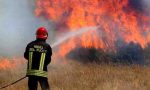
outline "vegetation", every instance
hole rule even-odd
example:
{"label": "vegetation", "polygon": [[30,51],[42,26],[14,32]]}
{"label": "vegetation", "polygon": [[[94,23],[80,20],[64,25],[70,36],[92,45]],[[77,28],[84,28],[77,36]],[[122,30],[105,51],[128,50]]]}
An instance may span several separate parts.
{"label": "vegetation", "polygon": [[[148,67],[132,65],[112,65],[100,64],[100,65],[93,63],[89,63],[85,64],[77,62],[70,60],[72,61],[67,61],[67,64],[63,64],[53,63],[53,61],[51,65],[49,65],[49,80],[51,87],[52,90],[149,90],[150,88],[150,68]],[[0,86],[2,86],[14,81],[24,76],[26,71],[26,66],[24,65],[19,65],[15,68],[2,70],[0,70]],[[27,78],[23,80],[16,84],[6,88],[3,90],[27,90]]]}
{"label": "vegetation", "polygon": [[84,63],[93,62],[95,62],[99,64],[103,63],[110,64],[108,63],[115,64],[123,64],[130,65],[128,64],[145,65],[150,65],[150,44],[149,44],[144,48],[143,48],[137,43],[132,42],[128,43],[128,44],[124,42],[119,42],[119,40],[116,44],[115,51],[114,48],[110,48],[105,50],[103,49],[97,49],[93,47],[89,48],[84,48],[82,47],[76,48],[70,52],[67,56],[69,59],[74,59]]}

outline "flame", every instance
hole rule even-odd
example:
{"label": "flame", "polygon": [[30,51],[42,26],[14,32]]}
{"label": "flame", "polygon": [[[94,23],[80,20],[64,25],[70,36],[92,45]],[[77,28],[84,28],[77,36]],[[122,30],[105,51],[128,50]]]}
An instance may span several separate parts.
{"label": "flame", "polygon": [[62,44],[60,48],[59,52],[61,56],[65,56],[71,50],[77,47],[77,46],[81,46],[86,48],[91,47],[100,48],[104,48],[113,47],[116,41],[121,38],[122,39],[127,43],[131,42],[135,42],[140,44],[143,49],[150,41],[150,29],[149,25],[150,21],[150,17],[142,12],[137,11],[131,7],[130,8],[129,1],[131,0],[37,0],[36,3],[36,7],[35,12],[36,16],[41,17],[43,17],[52,21],[58,25],[58,29],[62,28],[63,27],[67,28],[70,30],[76,30],[73,28],[77,28],[89,26],[97,26],[101,27],[98,30],[94,31],[89,31],[85,33],[83,33],[80,37],[76,37],[70,38],[67,42]]}
{"label": "flame", "polygon": [[20,65],[23,66],[21,65],[25,64],[25,60],[22,60],[22,58],[10,58],[12,59],[4,58],[0,58],[0,70],[7,70],[16,68],[19,64]]}

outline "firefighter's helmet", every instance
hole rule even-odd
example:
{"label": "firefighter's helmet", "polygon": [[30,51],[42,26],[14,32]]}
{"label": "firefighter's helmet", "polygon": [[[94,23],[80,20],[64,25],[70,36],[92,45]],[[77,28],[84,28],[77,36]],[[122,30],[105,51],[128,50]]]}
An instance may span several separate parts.
{"label": "firefighter's helmet", "polygon": [[45,39],[46,40],[48,36],[48,33],[45,27],[39,27],[36,32],[36,38],[43,39]]}

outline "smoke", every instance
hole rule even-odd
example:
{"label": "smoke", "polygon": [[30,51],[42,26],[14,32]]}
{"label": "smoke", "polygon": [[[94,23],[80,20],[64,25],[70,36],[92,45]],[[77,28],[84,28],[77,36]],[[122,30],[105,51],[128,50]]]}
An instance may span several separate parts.
{"label": "smoke", "polygon": [[150,0],[143,0],[144,3],[143,3],[145,6],[145,10],[149,15],[150,17],[150,11],[149,13],[150,7]]}
{"label": "smoke", "polygon": [[150,10],[150,1],[148,0],[129,0],[129,7],[134,9],[136,11],[140,13],[140,12],[143,13],[150,15],[149,8]]}
{"label": "smoke", "polygon": [[144,5],[142,5],[142,1],[140,0],[129,0],[129,6],[138,12],[143,12],[144,10]]}
{"label": "smoke", "polygon": [[23,54],[26,44],[35,39],[35,33],[36,29],[40,26],[45,26],[49,31],[49,35],[50,39],[47,41],[51,41],[49,40],[54,38],[52,38],[55,32],[54,31],[52,27],[53,27],[51,22],[43,20],[39,18],[35,17],[34,13],[35,5],[35,1],[33,0],[0,0],[0,36],[0,56],[6,56],[23,55]]}

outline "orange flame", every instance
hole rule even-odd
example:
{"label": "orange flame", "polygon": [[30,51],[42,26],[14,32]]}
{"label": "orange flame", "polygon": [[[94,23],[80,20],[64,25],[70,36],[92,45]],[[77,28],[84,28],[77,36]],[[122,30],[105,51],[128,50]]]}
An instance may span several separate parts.
{"label": "orange flame", "polygon": [[[126,43],[133,42],[139,43],[143,48],[150,42],[150,30],[149,25],[150,21],[150,17],[145,15],[145,14],[138,12],[129,6],[129,0],[38,0],[36,6],[37,4],[37,7],[35,11],[36,16],[38,16],[46,18],[53,21],[54,22],[59,25],[63,23],[64,26],[57,26],[60,27],[65,27],[70,29],[68,30],[74,30],[74,28],[77,28],[89,26],[99,26],[100,28],[96,31],[90,31],[82,34],[81,37],[76,38],[72,38],[65,43],[61,45],[60,50],[60,52],[61,56],[65,56],[69,51],[77,47],[77,46],[88,47],[103,48],[107,48],[113,46],[114,46],[114,42],[119,38],[123,39]],[[100,33],[101,35],[98,34]]]}
{"label": "orange flame", "polygon": [[22,65],[25,64],[25,60],[22,60],[22,58],[14,58],[10,59],[6,58],[0,58],[0,70],[7,70],[16,68],[18,65]]}

